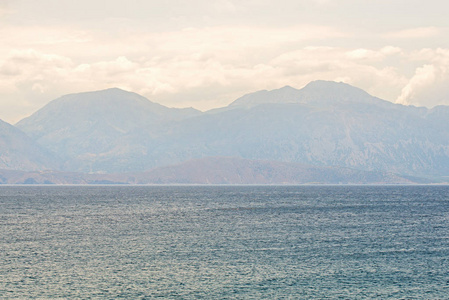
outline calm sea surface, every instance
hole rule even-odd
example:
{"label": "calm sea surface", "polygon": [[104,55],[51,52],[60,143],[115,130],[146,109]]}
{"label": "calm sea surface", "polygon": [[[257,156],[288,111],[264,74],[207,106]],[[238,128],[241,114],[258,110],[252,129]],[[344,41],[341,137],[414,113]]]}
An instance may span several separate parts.
{"label": "calm sea surface", "polygon": [[449,186],[155,186],[91,186],[87,187],[53,186],[2,186],[0,192],[0,298],[56,298],[201,299],[261,299],[357,298],[449,299]]}

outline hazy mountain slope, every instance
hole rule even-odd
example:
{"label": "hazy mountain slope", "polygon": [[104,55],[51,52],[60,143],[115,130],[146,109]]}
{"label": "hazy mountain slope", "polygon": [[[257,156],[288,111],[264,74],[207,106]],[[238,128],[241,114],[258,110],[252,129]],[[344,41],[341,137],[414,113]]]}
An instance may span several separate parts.
{"label": "hazy mountain slope", "polygon": [[394,104],[371,96],[362,90],[343,83],[316,81],[299,90],[289,87],[271,91],[262,91],[244,96],[225,108],[203,113],[197,111],[170,109],[151,102],[140,96],[116,89],[65,96],[51,103],[30,117],[18,123],[18,127],[37,139],[40,144],[60,154],[65,159],[64,170],[94,172],[127,172],[148,170],[158,166],[180,163],[192,159],[210,156],[226,156],[257,160],[292,162],[322,166],[336,166],[373,171],[384,171],[415,176],[449,176],[449,108],[445,106],[428,109]]}
{"label": "hazy mountain slope", "polygon": [[71,172],[51,171],[30,171],[4,170],[0,169],[0,184],[127,184],[128,176],[121,174],[91,174]]}
{"label": "hazy mountain slope", "polygon": [[157,168],[148,172],[140,174],[136,177],[139,183],[161,183],[165,184],[169,183],[192,184],[297,184],[316,183],[337,184],[341,183],[350,184],[400,183],[404,184],[420,182],[420,179],[404,178],[390,173],[360,171],[346,168],[328,167],[319,167],[294,163],[287,163],[268,161],[258,161],[227,157],[210,157],[206,158],[188,161],[180,164]]}
{"label": "hazy mountain slope", "polygon": [[67,95],[53,101],[29,117],[18,122],[16,126],[35,139],[38,143],[59,154],[65,161],[64,168],[69,170],[84,171],[106,171],[113,170],[120,171],[129,170],[129,165],[138,164],[137,160],[142,156],[146,155],[147,144],[156,136],[162,134],[167,127],[166,123],[171,122],[199,114],[200,112],[193,109],[173,109],[154,103],[139,95],[114,88],[101,91]]}
{"label": "hazy mountain slope", "polygon": [[195,115],[200,114],[200,112],[194,109],[177,109],[169,108],[153,102],[135,93],[129,92],[116,88],[113,88],[105,90],[66,95],[52,101],[31,116],[22,120],[15,125],[25,131],[32,137],[40,138],[51,132],[57,131],[56,134],[66,130],[72,131],[76,133],[82,132],[87,128],[103,123],[118,133],[128,132],[133,129],[144,125],[173,120],[178,120]]}
{"label": "hazy mountain slope", "polygon": [[227,157],[208,157],[201,159],[192,160],[178,164],[156,168],[147,172],[139,173],[105,174],[90,174],[69,172],[47,171],[28,172],[7,170],[0,170],[0,184],[109,184],[113,183],[118,184],[305,184],[309,183],[320,184],[400,184],[427,183],[431,181],[419,178],[403,177],[391,173],[362,171],[345,168],[331,167],[319,167],[295,163],[286,163],[270,161],[258,161]]}
{"label": "hazy mountain slope", "polygon": [[393,104],[373,97],[358,89],[345,84],[319,82],[310,84],[304,90],[294,91],[287,87],[288,94],[294,93],[308,96],[298,100],[284,98],[277,100],[278,90],[272,95],[273,100],[264,93],[266,97],[258,98],[258,92],[253,95],[249,106],[241,99],[239,104],[231,104],[232,109],[218,111],[185,121],[179,129],[177,137],[171,137],[178,142],[166,146],[183,160],[204,155],[211,156],[216,155],[303,163],[324,166],[332,165],[367,170],[381,170],[404,174],[442,176],[449,174],[449,145],[448,132],[449,112],[443,107],[430,110]]}
{"label": "hazy mountain slope", "polygon": [[288,86],[278,89],[270,91],[260,91],[245,95],[231,103],[228,107],[252,107],[264,103],[288,103],[309,104],[315,107],[326,107],[334,105],[349,104],[372,104],[376,105],[391,104],[391,103],[372,96],[363,90],[341,82],[337,82],[318,80],[310,83],[300,90]]}
{"label": "hazy mountain slope", "polygon": [[56,157],[38,145],[30,138],[25,134],[13,126],[0,120],[0,169],[23,170],[41,170],[58,168],[58,161]]}

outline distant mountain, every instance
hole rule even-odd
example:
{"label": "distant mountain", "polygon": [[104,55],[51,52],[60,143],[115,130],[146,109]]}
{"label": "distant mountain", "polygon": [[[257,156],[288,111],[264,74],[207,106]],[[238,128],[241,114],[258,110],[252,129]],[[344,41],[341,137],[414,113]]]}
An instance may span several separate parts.
{"label": "distant mountain", "polygon": [[389,173],[383,172],[373,172],[356,170],[347,168],[329,167],[318,167],[304,164],[269,161],[259,161],[228,157],[210,157],[206,158],[192,160],[175,165],[156,168],[146,173],[141,173],[136,176],[137,183],[175,184],[314,184],[391,184],[405,184],[430,182],[427,180],[418,178],[404,177]]}
{"label": "distant mountain", "polygon": [[265,90],[245,95],[229,105],[231,107],[243,106],[248,108],[265,103],[274,103],[281,104],[294,103],[298,104],[311,105],[315,107],[326,107],[344,104],[369,104],[380,105],[390,103],[370,95],[361,89],[349,85],[341,82],[324,81],[318,80],[310,83],[300,90],[287,86],[276,90],[270,91]]}
{"label": "distant mountain", "polygon": [[286,88],[269,92],[263,92],[264,97],[259,97],[259,93],[248,95],[235,102],[225,109],[211,112],[193,119],[187,119],[176,131],[178,135],[171,137],[178,142],[165,146],[177,157],[181,157],[180,161],[203,156],[229,156],[260,160],[269,160],[304,163],[319,166],[337,166],[372,171],[382,171],[419,176],[447,176],[449,172],[449,111],[445,106],[432,109],[420,108],[395,104],[373,97],[357,88],[345,84],[322,81],[310,84],[301,90]]}
{"label": "distant mountain", "polygon": [[120,174],[91,174],[71,172],[51,171],[28,171],[6,170],[0,169],[0,184],[57,184],[61,185],[66,184],[127,184],[128,176]]}
{"label": "distant mountain", "polygon": [[136,172],[206,157],[239,157],[245,159],[298,163],[323,167],[330,166],[368,171],[387,172],[412,176],[444,177],[449,175],[449,107],[441,106],[431,109],[395,104],[373,97],[362,90],[343,83],[316,81],[299,90],[287,87],[272,91],[261,91],[241,97],[227,107],[203,113],[193,110],[172,109],[153,103],[138,95],[116,89],[65,96],[52,102],[30,117],[19,122],[17,126],[36,140],[39,144],[62,157],[64,161],[63,170],[82,172]]}
{"label": "distant mountain", "polygon": [[0,169],[21,170],[37,170],[56,169],[59,167],[57,158],[47,150],[46,150],[41,147],[24,133],[13,126],[0,120]]}
{"label": "distant mountain", "polygon": [[64,169],[89,172],[94,171],[121,171],[138,168],[140,159],[145,156],[154,138],[164,133],[171,122],[177,121],[200,114],[196,109],[173,109],[151,102],[147,99],[137,94],[114,88],[107,90],[67,95],[53,101],[29,117],[18,122],[16,126],[33,138],[41,145],[58,154],[65,160]]}
{"label": "distant mountain", "polygon": [[126,184],[400,184],[429,183],[430,181],[425,179],[399,176],[391,173],[362,171],[345,168],[329,167],[318,167],[294,163],[287,163],[268,161],[258,161],[227,157],[210,157],[201,159],[197,159],[174,165],[156,168],[147,172],[137,173],[107,174],[92,174],[50,171],[40,172],[29,172],[5,170],[0,170],[0,184]]}

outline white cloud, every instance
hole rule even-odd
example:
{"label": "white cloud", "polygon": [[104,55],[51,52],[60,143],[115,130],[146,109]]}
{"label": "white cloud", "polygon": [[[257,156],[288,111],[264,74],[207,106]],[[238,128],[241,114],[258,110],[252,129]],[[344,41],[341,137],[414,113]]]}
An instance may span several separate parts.
{"label": "white cloud", "polygon": [[[399,90],[406,84],[404,77],[392,66],[382,66],[381,61],[402,53],[400,49],[389,47],[378,49],[349,49],[329,47],[307,47],[283,53],[278,45],[289,39],[282,37],[270,47],[259,49],[250,42],[246,44],[237,37],[235,50],[219,41],[215,44],[196,45],[201,39],[192,44],[193,49],[175,49],[169,40],[154,51],[155,56],[132,58],[125,56],[119,56],[113,59],[89,63],[76,63],[64,56],[42,53],[35,50],[14,51],[0,65],[0,95],[12,102],[3,101],[2,105],[23,106],[23,115],[31,113],[58,96],[68,93],[102,89],[112,87],[119,87],[142,94],[151,100],[170,106],[181,107],[192,106],[203,110],[226,105],[243,94],[262,89],[273,89],[288,85],[299,88],[311,81],[319,79],[343,81],[365,89],[376,96],[384,98],[395,99]],[[17,121],[20,115],[10,115],[10,120]],[[224,40],[232,36],[223,35]],[[257,39],[257,46],[261,46],[261,42]],[[246,59],[252,52],[254,57]],[[353,55],[358,52],[364,55]],[[164,55],[168,51],[172,55]]]}
{"label": "white cloud", "polygon": [[412,104],[416,104],[416,97],[422,90],[427,88],[434,83],[437,76],[435,67],[432,65],[425,65],[417,69],[415,74],[413,78],[409,82],[402,90],[401,94],[398,98],[396,102],[402,104],[408,105]]}
{"label": "white cloud", "polygon": [[400,55],[402,54],[402,49],[398,47],[389,46],[385,46],[379,50],[377,50],[362,48],[351,50],[346,52],[346,55],[348,59],[357,60],[362,60],[375,62],[376,61],[381,61],[385,59],[385,58],[389,56]]}
{"label": "white cloud", "polygon": [[417,28],[413,28],[402,30],[397,31],[389,32],[383,35],[384,38],[391,39],[417,39],[424,38],[435,37],[439,36],[442,32],[442,28],[432,27],[419,27]]}
{"label": "white cloud", "polygon": [[401,52],[399,48],[397,51],[385,51],[385,47],[379,50],[367,49],[357,49],[349,50],[340,48],[324,47],[308,47],[293,52],[282,54],[270,64],[276,66],[278,70],[283,69],[283,76],[278,76],[284,83],[287,79],[289,84],[295,86],[303,85],[312,80],[321,79],[341,81],[357,86],[366,90],[376,96],[386,99],[395,99],[399,91],[406,81],[405,77],[401,74],[397,68],[382,63],[382,60],[391,59],[391,56]]}
{"label": "white cloud", "polygon": [[[86,32],[63,27],[59,28],[41,26],[37,27],[8,27],[0,28],[0,95],[3,99],[0,104],[1,118],[14,122],[20,117],[29,114],[57,96],[67,93],[106,88],[113,86],[126,88],[145,95],[155,100],[164,100],[166,105],[185,106],[197,106],[192,94],[194,90],[203,105],[198,108],[207,109],[230,102],[241,93],[258,87],[249,83],[252,76],[261,74],[261,69],[254,66],[263,64],[277,55],[285,47],[291,47],[296,44],[321,38],[341,37],[342,33],[327,27],[301,26],[284,28],[224,27],[189,28],[183,30],[166,32],[152,32],[141,30],[119,32],[114,36],[105,35],[100,32]],[[212,87],[224,94],[213,96]],[[23,109],[22,116],[16,113],[21,105]],[[227,92],[221,87],[226,87]]]}
{"label": "white cloud", "polygon": [[401,94],[396,101],[397,103],[431,107],[438,105],[449,105],[449,49],[425,49],[411,54],[411,57],[416,60],[425,60],[427,63],[417,68],[413,76],[402,90]]}
{"label": "white cloud", "polygon": [[[299,88],[311,81],[319,79],[343,81],[364,89],[376,96],[389,100],[399,98],[404,103],[415,103],[424,87],[440,84],[438,80],[446,78],[449,55],[445,49],[424,49],[412,52],[393,46],[375,48],[316,46],[329,40],[352,38],[350,34],[325,26],[302,25],[270,28],[246,26],[187,27],[183,29],[163,32],[132,28],[109,35],[101,31],[86,31],[60,27],[6,27],[0,30],[0,118],[13,122],[35,111],[49,101],[63,94],[108,88],[115,86],[136,92],[164,105],[179,107],[192,106],[203,110],[226,105],[243,94],[262,89],[273,89],[288,85]],[[428,65],[434,69],[425,68],[411,77],[404,72],[401,65],[411,61],[421,66]],[[232,11],[234,2],[224,0],[219,3]],[[425,75],[435,79],[424,80]]]}

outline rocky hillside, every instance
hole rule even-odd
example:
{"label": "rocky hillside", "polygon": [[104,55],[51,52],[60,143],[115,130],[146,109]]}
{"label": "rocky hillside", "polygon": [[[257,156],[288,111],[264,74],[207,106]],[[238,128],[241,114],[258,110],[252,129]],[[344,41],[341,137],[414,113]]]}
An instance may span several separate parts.
{"label": "rocky hillside", "polygon": [[147,172],[135,173],[107,174],[92,174],[51,171],[41,171],[29,172],[5,170],[0,170],[0,184],[127,184],[401,184],[428,183],[429,181],[424,179],[400,176],[391,173],[362,171],[347,168],[327,167],[318,167],[296,163],[287,163],[268,161],[258,161],[227,157],[208,157],[210,158],[197,159],[174,165],[156,168]]}
{"label": "rocky hillside", "polygon": [[236,157],[252,160],[263,160],[305,164],[322,167],[331,166],[369,171],[388,172],[410,176],[444,177],[449,175],[449,107],[441,106],[430,109],[394,104],[374,97],[359,89],[343,83],[316,81],[299,90],[287,87],[272,91],[261,91],[241,97],[227,107],[203,113],[190,109],[185,110],[171,109],[154,103],[136,94],[116,89],[65,96],[52,102],[30,117],[19,122],[17,126],[43,147],[59,155],[63,160],[63,170],[82,172],[136,172],[206,157]]}
{"label": "rocky hillside", "polygon": [[200,112],[193,109],[173,109],[151,102],[147,99],[137,94],[115,88],[101,91],[67,95],[53,101],[29,117],[22,120],[15,125],[24,131],[41,145],[63,158],[63,169],[88,172],[109,171],[122,171],[138,169],[141,165],[140,160],[147,155],[148,149],[153,143],[154,139],[166,133],[168,127],[174,122],[200,114]]}
{"label": "rocky hillside", "polygon": [[24,133],[13,126],[0,120],[0,169],[19,170],[36,170],[59,169],[59,159],[48,151],[44,149]]}

